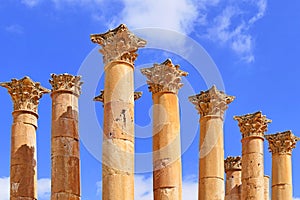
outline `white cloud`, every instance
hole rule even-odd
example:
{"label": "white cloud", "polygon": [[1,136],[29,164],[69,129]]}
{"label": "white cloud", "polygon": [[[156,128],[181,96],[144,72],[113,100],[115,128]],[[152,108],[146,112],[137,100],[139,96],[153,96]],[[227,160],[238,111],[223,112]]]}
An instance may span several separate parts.
{"label": "white cloud", "polygon": [[40,0],[21,0],[21,4],[22,3],[29,7],[33,7],[39,4],[40,2]]}
{"label": "white cloud", "polygon": [[[141,28],[158,28],[175,31],[187,35],[194,33],[203,39],[212,41],[217,45],[228,47],[246,62],[253,62],[255,58],[254,54],[255,40],[250,31],[253,27],[255,23],[265,15],[267,7],[267,0],[245,0],[241,1],[203,0],[163,0],[165,1],[157,0],[115,0],[111,1],[97,0],[48,0],[57,8],[63,11],[67,7],[75,7],[79,9],[88,9],[93,19],[105,24],[110,28],[114,28],[121,23],[126,23],[130,29]],[[174,34],[167,33],[161,34],[157,37],[155,33],[148,33],[146,39],[162,43],[171,48],[178,47],[184,49],[189,47],[184,41],[178,41]],[[31,7],[36,5],[42,0],[22,0],[21,2]]]}
{"label": "white cloud", "polygon": [[[44,178],[38,180],[38,199],[43,200],[48,200],[50,199],[51,189],[51,180],[46,178]],[[2,177],[4,178],[0,178],[0,200],[9,200],[10,180],[10,178],[8,177]]]}
{"label": "white cloud", "polygon": [[194,21],[196,20],[198,15],[197,11],[197,7],[193,1],[185,0],[179,0],[175,1],[171,0],[163,0],[165,1],[157,0],[146,0],[142,1],[138,0],[122,0],[124,8],[120,16],[118,16],[119,20],[118,21],[122,21],[126,23],[133,28],[150,27],[154,27],[168,29],[189,34],[192,30]]}
{"label": "white cloud", "polygon": [[42,178],[44,179],[39,179],[38,182],[38,196],[40,200],[48,200],[50,199],[51,191],[51,180],[47,178]]}
{"label": "white cloud", "polygon": [[[142,200],[153,200],[153,177],[151,176],[135,175],[135,199]],[[183,199],[193,200],[197,200],[198,198],[198,184],[196,178],[196,176],[190,176],[192,177],[188,177],[183,180]],[[100,180],[96,185],[97,185],[97,193],[102,191],[101,190],[102,184]],[[100,192],[99,195],[101,195]]]}
{"label": "white cloud", "polygon": [[300,197],[293,197],[293,200],[300,200]]}
{"label": "white cloud", "polygon": [[9,200],[9,177],[4,177],[0,178],[0,199],[3,200]]}
{"label": "white cloud", "polygon": [[[254,61],[254,54],[253,54],[255,42],[253,36],[249,32],[255,23],[265,15],[267,4],[267,0],[245,0],[240,3],[234,2],[229,2],[224,5],[220,3],[219,7],[223,8],[221,12],[210,19],[209,25],[203,28],[207,30],[205,32],[205,37],[215,42],[221,43],[223,45],[227,45],[235,52],[245,61],[249,63]],[[205,11],[208,13],[211,11],[207,10]],[[245,4],[247,5],[245,8]]]}
{"label": "white cloud", "polygon": [[18,24],[12,24],[14,25],[10,25],[5,28],[6,31],[10,33],[18,34],[22,34],[24,32],[24,28],[22,26]]}

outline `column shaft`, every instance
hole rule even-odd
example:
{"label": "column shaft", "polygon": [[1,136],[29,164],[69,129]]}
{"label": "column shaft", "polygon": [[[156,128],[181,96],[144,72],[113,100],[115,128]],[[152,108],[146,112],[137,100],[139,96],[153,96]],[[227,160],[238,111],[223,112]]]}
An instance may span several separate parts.
{"label": "column shaft", "polygon": [[178,100],[177,96],[173,93],[154,93],[153,96],[154,109],[153,112],[153,155],[154,173],[153,177],[154,191],[154,199],[157,200],[181,200],[182,198],[181,156],[180,139],[180,124],[179,113]]}
{"label": "column shaft", "polygon": [[225,166],[226,180],[225,200],[240,200],[241,198],[241,157],[232,157],[230,156],[226,158],[224,166]]}
{"label": "column shaft", "polygon": [[292,188],[292,174],[291,159],[291,155],[287,155],[273,154],[272,157],[272,200],[279,200],[283,199],[288,200],[292,200],[292,193],[293,195]]}
{"label": "column shaft", "polygon": [[79,143],[78,120],[78,96],[68,92],[54,91],[51,96],[52,98],[52,121],[51,154],[52,167],[51,174],[51,200],[60,200],[69,199],[80,200],[80,162]]}
{"label": "column shaft", "polygon": [[269,200],[270,198],[270,194],[269,190],[270,186],[270,182],[269,178],[270,180],[269,176],[266,176],[265,174],[264,179],[264,200]]}
{"label": "column shaft", "polygon": [[104,118],[102,167],[102,200],[134,200],[134,81],[133,76],[134,62],[137,57],[137,49],[146,45],[146,41],[136,36],[122,23],[119,27],[102,34],[91,34],[91,41],[102,46],[99,52],[103,54],[103,61],[105,65],[105,92],[102,99],[97,99],[104,102]]}
{"label": "column shaft", "polygon": [[215,200],[222,200],[225,198],[224,177],[224,146],[223,121],[224,113],[228,107],[228,106],[236,97],[227,95],[222,91],[216,90],[218,89],[214,86],[206,91],[202,91],[198,94],[194,96],[189,97],[189,99],[196,107],[200,115],[200,125],[199,162],[199,176],[198,199],[201,200],[206,200],[210,199]]}
{"label": "column shaft", "polygon": [[51,92],[47,89],[42,87],[39,82],[33,82],[29,77],[25,77],[19,80],[13,79],[9,82],[0,83],[0,86],[7,88],[8,92],[12,98],[14,111],[13,112],[13,122],[11,132],[11,152],[10,175],[10,200],[16,200],[22,199],[27,200],[37,200],[37,164],[36,135],[39,99],[41,98],[43,94]]}
{"label": "column shaft", "polygon": [[11,157],[10,174],[11,172],[10,181],[10,200],[17,200],[21,198],[28,200],[37,200],[37,168],[36,145],[36,136],[37,120],[37,116],[34,112],[15,111],[13,114],[13,121],[11,135]]}
{"label": "column shaft", "polygon": [[264,116],[260,111],[255,113],[249,114],[242,116],[235,116],[234,119],[238,121],[241,133],[242,133],[242,188],[242,195],[241,199],[244,200],[252,199],[253,200],[260,200],[264,199],[264,187],[265,183],[264,178],[264,150],[263,146],[264,138],[264,134],[267,130],[267,126],[271,121]]}
{"label": "column shaft", "polygon": [[265,136],[269,143],[269,149],[272,154],[272,200],[279,200],[283,199],[288,200],[292,200],[293,196],[292,185],[292,164],[291,159],[292,151],[296,146],[296,142],[300,140],[300,138],[293,135],[291,131],[286,131],[279,133]]}
{"label": "column shaft", "polygon": [[104,110],[104,121],[103,128],[104,126],[103,139],[103,155],[102,174],[103,188],[102,199],[105,200],[120,200],[118,199],[130,200],[134,199],[134,97],[133,74],[133,65],[121,61],[119,62],[113,62],[105,67],[105,77]]}
{"label": "column shaft", "polygon": [[262,137],[247,137],[242,139],[242,200],[247,200],[250,198],[258,200],[264,199],[264,164],[263,145],[263,141],[264,141]]}
{"label": "column shaft", "polygon": [[224,199],[224,165],[223,126],[223,120],[218,116],[205,116],[200,118],[200,147],[199,178],[199,200],[206,200],[210,199],[219,200]]}

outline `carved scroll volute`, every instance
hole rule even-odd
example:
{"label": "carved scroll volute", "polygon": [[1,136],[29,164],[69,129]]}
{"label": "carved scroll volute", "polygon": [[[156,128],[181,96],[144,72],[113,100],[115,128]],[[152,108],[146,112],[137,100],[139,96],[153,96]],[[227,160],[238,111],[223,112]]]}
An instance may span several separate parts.
{"label": "carved scroll volute", "polygon": [[37,114],[38,107],[39,103],[39,99],[43,96],[42,95],[50,92],[51,91],[41,86],[39,82],[33,82],[29,77],[25,77],[19,80],[15,79],[10,80],[12,81],[10,82],[6,82],[0,83],[0,86],[7,88],[8,92],[10,95],[12,99],[13,103],[14,111],[28,111],[33,112]]}
{"label": "carved scroll volute", "polygon": [[134,62],[137,57],[136,51],[140,48],[145,46],[146,45],[146,41],[136,36],[131,32],[128,29],[125,24],[121,24],[120,26],[103,34],[92,34],[90,37],[92,42],[99,44],[103,48],[99,50],[103,55],[103,61],[105,65],[106,65],[111,62],[116,61],[125,61],[129,63],[134,64]]}
{"label": "carved scroll volute", "polygon": [[259,112],[254,113],[252,114],[248,114],[241,116],[234,116],[234,119],[238,121],[238,124],[240,128],[240,130],[242,134],[242,138],[254,136],[258,136],[259,137],[264,138],[264,134],[267,130],[267,124],[273,122],[269,119],[259,111]]}
{"label": "carved scroll volute", "polygon": [[241,158],[240,156],[234,157],[232,157],[230,156],[226,158],[224,162],[224,166],[225,172],[230,171],[240,171],[242,168],[241,162]]}
{"label": "carved scroll volute", "polygon": [[229,104],[234,101],[235,97],[227,95],[222,91],[217,90],[216,86],[213,86],[212,88],[206,91],[201,91],[200,94],[195,95],[189,97],[189,101],[195,105],[198,112],[201,116],[202,117],[210,115],[223,117],[225,110],[227,110]]}
{"label": "carved scroll volute", "polygon": [[168,58],[166,61],[160,64],[154,64],[154,66],[150,68],[145,68],[141,69],[141,73],[147,77],[147,83],[149,86],[149,91],[153,93],[166,92],[170,92],[176,94],[177,94],[179,89],[183,86],[183,83],[181,83],[181,78],[182,76],[186,76],[189,74],[179,69],[179,65],[173,65],[172,61]]}
{"label": "carved scroll volute", "polygon": [[55,92],[68,92],[78,96],[81,94],[81,84],[82,86],[83,82],[81,82],[81,76],[75,76],[68,74],[64,73],[66,74],[55,75],[57,74],[51,74],[51,78],[49,81],[52,86],[52,93]]}
{"label": "carved scroll volute", "polygon": [[300,140],[300,138],[295,136],[291,131],[284,131],[286,132],[282,132],[270,135],[265,135],[265,138],[268,140],[269,144],[269,151],[273,154],[277,154],[275,153],[282,154],[291,154],[293,149],[296,147],[296,143]]}

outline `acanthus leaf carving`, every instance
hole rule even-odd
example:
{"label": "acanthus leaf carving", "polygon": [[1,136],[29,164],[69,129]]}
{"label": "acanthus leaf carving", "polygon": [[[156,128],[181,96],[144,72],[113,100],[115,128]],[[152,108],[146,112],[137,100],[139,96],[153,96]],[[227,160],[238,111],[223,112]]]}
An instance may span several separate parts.
{"label": "acanthus leaf carving", "polygon": [[258,112],[241,116],[234,116],[234,119],[238,121],[238,124],[240,128],[240,132],[242,133],[242,138],[254,136],[262,137],[263,139],[264,135],[264,134],[267,130],[267,125],[273,121],[267,118],[264,114],[263,116],[261,111]]}
{"label": "acanthus leaf carving", "polygon": [[106,65],[111,62],[119,60],[128,62],[132,64],[133,64],[137,56],[137,52],[138,48],[143,47],[146,45],[146,41],[136,36],[131,32],[128,29],[125,24],[121,24],[120,26],[114,29],[102,34],[92,34],[90,37],[92,42],[98,44],[102,46],[102,49],[98,50],[103,54],[103,61],[105,65]]}
{"label": "acanthus leaf carving", "polygon": [[166,61],[160,64],[154,64],[154,66],[150,68],[145,68],[141,69],[141,73],[147,77],[147,83],[149,86],[149,91],[153,93],[164,92],[169,92],[177,94],[179,89],[183,86],[183,83],[181,83],[181,78],[182,76],[186,76],[189,74],[179,69],[179,65],[173,65],[171,59],[167,59]]}
{"label": "acanthus leaf carving", "polygon": [[230,157],[227,157],[224,161],[225,174],[228,171],[237,171],[242,169],[241,158],[240,156],[234,157],[228,156]]}
{"label": "acanthus leaf carving", "polygon": [[25,111],[29,111],[33,112],[37,114],[38,104],[39,104],[39,100],[42,96],[42,95],[50,92],[51,91],[41,86],[39,82],[34,82],[27,76],[23,78],[18,80],[16,79],[12,79],[11,82],[6,82],[0,83],[0,86],[7,88],[8,92],[12,98],[14,111],[24,110]]}
{"label": "acanthus leaf carving", "polygon": [[51,74],[52,79],[49,80],[49,81],[52,86],[52,92],[65,91],[70,92],[78,96],[81,94],[81,84],[82,86],[83,82],[81,82],[81,76],[75,76],[68,74],[63,74],[55,75],[57,74]]}
{"label": "acanthus leaf carving", "polygon": [[222,91],[217,90],[216,86],[212,86],[212,88],[206,91],[201,91],[200,94],[195,95],[189,97],[189,101],[195,105],[198,112],[201,116],[201,117],[209,115],[217,115],[223,117],[225,110],[227,110],[229,104],[234,101],[235,97],[227,95]]}
{"label": "acanthus leaf carving", "polygon": [[293,149],[296,147],[296,143],[300,140],[300,138],[295,136],[291,131],[284,131],[286,132],[282,132],[270,135],[265,135],[265,138],[268,140],[269,144],[269,151],[274,154],[276,153],[283,154],[291,154]]}

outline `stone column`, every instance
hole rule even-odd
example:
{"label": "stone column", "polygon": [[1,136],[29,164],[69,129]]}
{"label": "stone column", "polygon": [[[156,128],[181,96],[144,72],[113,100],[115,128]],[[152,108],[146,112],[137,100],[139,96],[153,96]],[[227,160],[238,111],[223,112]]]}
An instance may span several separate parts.
{"label": "stone column", "polygon": [[225,200],[240,200],[241,198],[241,186],[242,182],[241,181],[241,157],[227,157],[224,164],[225,164],[226,181]]}
{"label": "stone column", "polygon": [[12,112],[13,118],[13,122],[11,132],[11,152],[10,175],[10,200],[17,200],[22,199],[31,200],[37,200],[37,179],[36,138],[36,134],[38,114],[38,108],[39,100],[43,94],[51,92],[41,86],[40,83],[34,82],[28,77],[25,77],[19,80],[13,78],[10,82],[0,83],[1,86],[7,88],[13,102],[14,111]]}
{"label": "stone column", "polygon": [[246,200],[251,199],[256,200],[260,200],[264,199],[264,159],[263,150],[264,134],[267,130],[267,124],[272,121],[268,119],[260,112],[256,112],[256,113],[244,115],[245,116],[235,116],[234,119],[238,121],[241,133],[242,133],[242,196],[241,200]]}
{"label": "stone column", "polygon": [[218,91],[216,87],[214,86],[207,91],[203,91],[199,94],[189,97],[189,99],[196,107],[200,115],[200,140],[199,149],[200,153],[199,170],[199,187],[198,200],[206,200],[210,199],[219,200],[224,199],[224,159],[223,118],[225,110],[227,109],[229,104],[233,101],[235,97],[226,95],[223,91]]}
{"label": "stone column", "polygon": [[80,93],[82,81],[80,82],[81,77],[67,74],[61,74],[59,75],[51,74],[52,79],[49,81],[52,86],[52,91],[51,95],[52,101],[52,124],[51,147],[51,159],[52,163],[51,176],[51,200],[63,200],[67,199],[78,200],[80,199],[80,164],[79,143],[78,120],[78,100]]}
{"label": "stone column", "polygon": [[292,200],[292,166],[291,159],[292,151],[295,147],[297,142],[300,138],[293,135],[291,131],[283,132],[271,135],[266,135],[265,137],[269,142],[269,149],[272,154],[272,200]]}
{"label": "stone column", "polygon": [[178,99],[177,95],[178,91],[183,85],[181,82],[181,76],[187,76],[186,72],[180,70],[178,65],[174,66],[169,58],[168,60],[160,64],[154,64],[154,66],[150,68],[141,69],[142,74],[148,78],[147,83],[149,86],[149,91],[152,92],[152,97],[154,106],[153,111],[153,180],[154,200],[182,200],[182,180],[180,134],[180,121]]}
{"label": "stone column", "polygon": [[270,177],[265,175],[264,178],[264,200],[269,200],[270,199],[269,194],[269,185],[270,187],[269,181],[270,183],[269,179]]}
{"label": "stone column", "polygon": [[100,51],[103,55],[105,75],[104,94],[104,116],[102,170],[102,200],[134,200],[134,80],[133,78],[134,62],[137,56],[136,51],[141,47],[146,46],[146,41],[139,38],[129,31],[125,25],[121,24],[120,26],[103,34],[97,34],[91,35],[91,41],[102,46]]}

